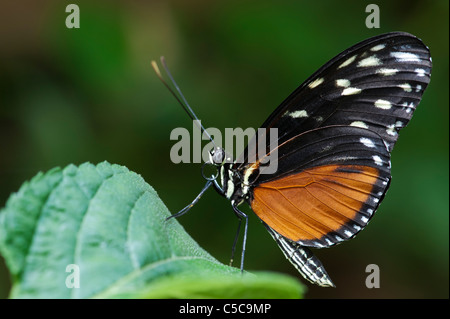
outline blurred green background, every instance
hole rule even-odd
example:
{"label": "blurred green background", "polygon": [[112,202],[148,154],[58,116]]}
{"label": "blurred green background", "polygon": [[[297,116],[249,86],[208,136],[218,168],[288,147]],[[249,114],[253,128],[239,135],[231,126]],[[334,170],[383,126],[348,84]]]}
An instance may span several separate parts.
{"label": "blurred green background", "polygon": [[[39,171],[46,171],[55,166],[106,161],[123,165],[140,174],[155,188],[173,214],[192,200],[204,185],[199,164],[172,164],[169,153],[174,141],[169,140],[170,132],[177,127],[192,129],[192,123],[152,71],[150,61],[164,55],[179,85],[205,126],[219,128],[258,127],[279,103],[320,66],[341,51],[363,39],[388,31],[407,31],[419,37],[430,47],[433,60],[432,81],[408,128],[403,131],[393,154],[392,185],[374,220],[356,239],[331,249],[315,250],[335,283],[337,289],[326,289],[310,286],[306,298],[448,298],[449,280],[449,170],[449,80],[448,1],[377,1],[381,14],[381,29],[367,29],[365,6],[374,1],[206,1],[74,1],[81,10],[81,29],[67,29],[65,25],[67,1],[6,0],[0,4],[0,208],[10,195]],[[222,262],[228,263],[237,222],[229,203],[211,189],[191,212],[178,219],[199,244]],[[272,270],[299,276],[253,213],[246,207],[250,220],[245,265],[246,270]],[[373,262],[381,268],[381,289],[367,289],[365,267]],[[0,255],[0,297],[7,297],[10,285],[9,275]]]}

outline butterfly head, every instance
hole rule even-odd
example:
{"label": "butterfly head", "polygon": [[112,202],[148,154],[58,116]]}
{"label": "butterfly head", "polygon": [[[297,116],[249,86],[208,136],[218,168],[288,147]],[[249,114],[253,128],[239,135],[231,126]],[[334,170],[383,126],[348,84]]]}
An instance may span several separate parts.
{"label": "butterfly head", "polygon": [[220,167],[224,166],[224,164],[229,163],[233,163],[233,157],[225,151],[222,147],[216,146],[209,151],[209,160],[208,162],[213,165]]}
{"label": "butterfly head", "polygon": [[219,147],[215,147],[209,151],[209,162],[214,165],[218,166],[222,166],[226,160],[226,154],[223,148]]}

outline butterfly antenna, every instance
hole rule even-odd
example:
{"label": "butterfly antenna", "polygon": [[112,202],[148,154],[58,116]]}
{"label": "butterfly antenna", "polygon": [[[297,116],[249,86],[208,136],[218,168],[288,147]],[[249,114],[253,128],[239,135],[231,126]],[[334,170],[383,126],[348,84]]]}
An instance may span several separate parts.
{"label": "butterfly antenna", "polygon": [[182,102],[178,96],[163,78],[157,64],[153,59],[151,62],[152,66],[156,74],[161,81],[176,99],[183,108],[188,115],[196,124],[215,146],[216,146],[213,139],[203,126],[200,121],[196,115],[193,111],[186,99],[182,93],[179,87],[172,76],[166,63],[165,58],[161,55],[161,62],[167,74],[179,95],[181,96]]}

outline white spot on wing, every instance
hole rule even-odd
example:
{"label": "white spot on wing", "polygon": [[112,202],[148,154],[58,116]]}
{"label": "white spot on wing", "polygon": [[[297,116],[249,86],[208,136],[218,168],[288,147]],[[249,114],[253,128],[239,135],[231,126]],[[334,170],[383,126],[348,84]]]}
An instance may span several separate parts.
{"label": "white spot on wing", "polygon": [[391,54],[390,55],[395,58],[400,62],[420,62],[420,60],[419,56],[409,52],[391,52]]}
{"label": "white spot on wing", "polygon": [[412,90],[412,89],[411,85],[407,83],[404,83],[399,85],[397,86],[401,88],[406,92],[411,92]]}
{"label": "white spot on wing", "polygon": [[345,235],[347,235],[349,237],[353,236],[353,233],[348,230],[346,230],[344,231]]}
{"label": "white spot on wing", "polygon": [[366,58],[360,61],[359,62],[357,66],[360,67],[364,67],[377,66],[382,64],[381,60],[379,60],[376,56],[373,56]]}
{"label": "white spot on wing", "polygon": [[404,108],[406,113],[408,113],[412,112],[412,109],[413,111],[415,107],[413,102],[411,102],[408,106],[408,102],[405,101],[402,105]]}
{"label": "white spot on wing", "polygon": [[290,117],[295,118],[303,118],[308,117],[308,115],[306,111],[307,110],[299,110],[292,112],[288,114]]}
{"label": "white spot on wing", "polygon": [[339,69],[343,67],[347,66],[353,62],[356,58],[356,55],[355,55],[351,57],[342,63],[338,68]]}
{"label": "white spot on wing", "polygon": [[376,101],[375,100],[374,106],[378,108],[387,110],[391,108],[392,106],[392,104],[388,101],[380,99]]}
{"label": "white spot on wing", "polygon": [[339,87],[349,87],[350,85],[350,81],[346,79],[337,79],[336,82],[336,86]]}
{"label": "white spot on wing", "polygon": [[355,121],[351,123],[350,126],[358,127],[367,129],[369,128],[367,124],[361,121]]}
{"label": "white spot on wing", "polygon": [[365,145],[365,146],[370,148],[374,148],[375,146],[374,142],[371,139],[363,137],[361,139],[360,137],[360,142]]}
{"label": "white spot on wing", "polygon": [[324,82],[324,78],[319,78],[309,84],[308,87],[312,89],[313,88],[317,87],[319,85]]}
{"label": "white spot on wing", "polygon": [[376,165],[382,166],[383,165],[383,161],[382,160],[378,155],[376,155],[372,156],[372,157]]}
{"label": "white spot on wing", "polygon": [[392,136],[396,136],[398,134],[395,129],[395,124],[391,124],[393,125],[388,125],[388,127],[386,131],[387,134]]}
{"label": "white spot on wing", "polygon": [[377,45],[371,48],[370,50],[373,51],[378,51],[383,49],[384,47],[385,49],[385,44],[381,44]]}
{"label": "white spot on wing", "polygon": [[421,76],[425,76],[426,72],[424,69],[417,68],[416,70],[415,68],[415,71],[417,75],[418,76],[423,77]]}
{"label": "white spot on wing", "polygon": [[361,89],[352,87],[347,87],[349,88],[344,89],[342,93],[340,94],[343,95],[350,95],[359,94],[361,91]]}
{"label": "white spot on wing", "polygon": [[377,74],[380,74],[384,76],[390,76],[394,75],[399,71],[398,69],[388,68],[381,68],[376,71]]}

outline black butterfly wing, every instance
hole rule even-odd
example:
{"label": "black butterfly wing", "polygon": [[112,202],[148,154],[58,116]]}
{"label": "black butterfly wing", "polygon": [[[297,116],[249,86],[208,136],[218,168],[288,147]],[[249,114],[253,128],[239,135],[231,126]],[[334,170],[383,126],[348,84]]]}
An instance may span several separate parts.
{"label": "black butterfly wing", "polygon": [[[326,247],[353,237],[367,224],[388,189],[390,178],[390,153],[398,137],[398,131],[408,123],[430,80],[431,60],[428,48],[416,37],[406,33],[396,32],[382,35],[368,39],[346,50],[325,64],[288,97],[269,117],[261,127],[268,129],[250,143],[247,152],[235,163],[235,169],[241,172],[244,184],[252,187],[250,203],[256,214],[274,230],[289,240],[307,246]],[[265,153],[272,155],[277,151],[278,169],[270,174],[260,155],[255,163],[249,163],[247,156],[258,151],[258,141],[265,142],[267,133],[270,128],[278,128],[278,146],[272,150],[267,142]]]}
{"label": "black butterfly wing", "polygon": [[281,130],[279,138],[281,142],[302,132],[328,125],[351,125],[363,127],[378,133],[389,145],[389,151],[393,148],[398,136],[398,131],[408,123],[416,106],[420,102],[422,95],[430,80],[431,68],[431,62],[429,50],[418,37],[405,33],[394,32],[370,38],[346,50],[331,60],[310,77],[285,100],[269,117],[262,126],[266,128],[276,127]]}
{"label": "black butterfly wing", "polygon": [[[430,80],[431,68],[431,60],[428,48],[415,36],[402,32],[393,32],[367,39],[344,51],[329,61],[311,76],[283,101],[260,127],[265,129],[278,128],[278,145],[292,137],[316,128],[332,125],[344,125],[360,127],[377,133],[385,142],[390,152],[397,140],[399,130],[408,123]],[[248,164],[248,158],[257,158],[258,141],[269,140],[265,132],[261,134],[250,142],[248,148],[237,161],[241,169]]]}

